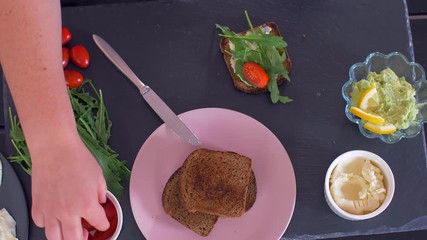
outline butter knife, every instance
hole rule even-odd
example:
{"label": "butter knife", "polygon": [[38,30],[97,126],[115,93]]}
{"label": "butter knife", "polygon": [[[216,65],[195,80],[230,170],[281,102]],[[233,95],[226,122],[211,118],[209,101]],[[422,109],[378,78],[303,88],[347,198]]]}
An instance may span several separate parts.
{"label": "butter knife", "polygon": [[109,60],[138,88],[141,94],[146,101],[150,106],[165,123],[168,127],[174,131],[177,135],[189,143],[193,145],[200,145],[201,143],[197,137],[182,121],[167,105],[151,88],[143,83],[142,82],[119,55],[107,42],[97,35],[93,33],[93,39],[96,44]]}

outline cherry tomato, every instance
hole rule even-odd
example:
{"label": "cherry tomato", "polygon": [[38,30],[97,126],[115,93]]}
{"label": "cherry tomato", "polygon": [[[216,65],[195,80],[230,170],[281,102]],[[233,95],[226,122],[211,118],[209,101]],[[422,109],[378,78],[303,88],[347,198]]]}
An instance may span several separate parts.
{"label": "cherry tomato", "polygon": [[244,76],[250,83],[259,88],[264,88],[267,86],[268,80],[268,76],[264,69],[261,66],[254,62],[247,62],[243,64],[242,71]]}
{"label": "cherry tomato", "polygon": [[76,45],[70,49],[70,56],[73,63],[78,66],[82,68],[86,68],[88,67],[90,62],[89,55],[89,54],[86,48],[82,45]]}
{"label": "cherry tomato", "polygon": [[62,27],[62,45],[65,45],[66,44],[71,40],[72,36],[68,28],[66,27]]}
{"label": "cherry tomato", "polygon": [[69,50],[65,47],[62,47],[62,64],[64,69],[68,64],[70,58],[69,54]]}
{"label": "cherry tomato", "polygon": [[80,87],[83,83],[83,75],[79,72],[75,70],[66,69],[64,72],[66,83],[69,88],[75,88]]}
{"label": "cherry tomato", "polygon": [[116,215],[110,222],[110,226],[108,230],[104,231],[95,231],[93,238],[93,240],[106,240],[111,237],[114,233],[116,229],[118,224],[118,219]]}

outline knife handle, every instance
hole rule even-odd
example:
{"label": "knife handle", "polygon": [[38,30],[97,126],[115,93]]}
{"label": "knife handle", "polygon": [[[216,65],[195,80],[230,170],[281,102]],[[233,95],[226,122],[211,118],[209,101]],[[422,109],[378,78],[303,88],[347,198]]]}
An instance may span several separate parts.
{"label": "knife handle", "polygon": [[149,87],[143,83],[130,68],[126,63],[120,56],[107,42],[97,35],[93,33],[93,38],[94,40],[108,59],[127,77],[137,86],[141,93],[145,93],[145,92],[149,91]]}

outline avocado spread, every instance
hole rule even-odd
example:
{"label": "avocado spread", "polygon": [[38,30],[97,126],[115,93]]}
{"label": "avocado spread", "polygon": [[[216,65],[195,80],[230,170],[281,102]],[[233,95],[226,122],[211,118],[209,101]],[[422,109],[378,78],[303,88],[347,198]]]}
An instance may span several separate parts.
{"label": "avocado spread", "polygon": [[372,72],[369,73],[366,79],[361,80],[355,83],[351,97],[351,104],[356,107],[360,97],[368,88],[374,85],[378,94],[371,102],[368,110],[372,113],[380,116],[384,118],[386,123],[393,124],[398,129],[406,129],[415,118],[418,112],[416,105],[415,91],[411,85],[406,81],[404,77],[398,77],[391,69],[387,68],[379,74]]}

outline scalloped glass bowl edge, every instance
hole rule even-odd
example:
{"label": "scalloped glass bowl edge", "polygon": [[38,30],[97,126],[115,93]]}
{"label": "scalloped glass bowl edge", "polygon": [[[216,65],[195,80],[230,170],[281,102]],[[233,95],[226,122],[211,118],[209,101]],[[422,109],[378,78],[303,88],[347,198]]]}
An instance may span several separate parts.
{"label": "scalloped glass bowl edge", "polygon": [[[345,101],[346,101],[345,114],[349,120],[357,124],[362,135],[368,138],[378,138],[382,141],[390,144],[398,142],[403,138],[411,138],[417,136],[421,131],[423,123],[427,121],[427,82],[424,68],[418,63],[408,61],[404,55],[398,52],[393,52],[387,55],[377,52],[375,52],[368,55],[365,61],[353,64],[350,68],[349,73],[349,80],[345,82],[342,88],[342,95]],[[349,112],[351,105],[351,93],[356,82],[366,78],[369,73],[374,71],[378,73],[387,68],[392,69],[398,77],[404,76],[406,80],[412,85],[416,92],[417,108],[418,106],[419,111],[416,118],[408,128],[403,130],[399,130],[392,134],[386,135],[377,134],[365,129],[362,124],[361,120]]]}

